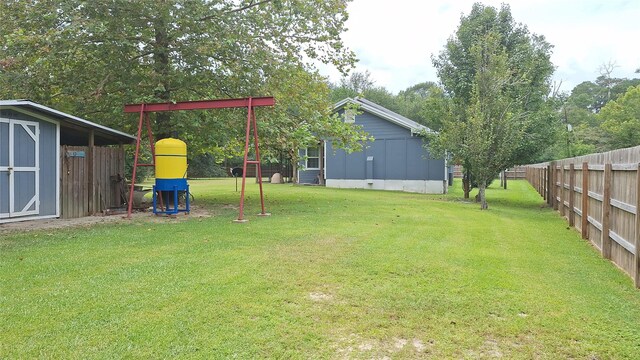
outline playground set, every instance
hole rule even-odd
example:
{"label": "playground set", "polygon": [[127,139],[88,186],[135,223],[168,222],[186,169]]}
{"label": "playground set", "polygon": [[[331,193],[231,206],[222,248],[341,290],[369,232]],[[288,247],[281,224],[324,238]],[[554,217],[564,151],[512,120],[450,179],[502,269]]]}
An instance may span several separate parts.
{"label": "playground set", "polygon": [[[154,139],[149,114],[153,112],[195,110],[237,108],[247,108],[247,116],[240,202],[239,217],[233,222],[243,223],[247,221],[244,217],[244,203],[247,165],[256,164],[260,191],[261,211],[257,216],[270,216],[265,211],[257,123],[255,112],[256,107],[274,106],[276,100],[272,97],[247,98],[192,101],[182,102],[129,104],[124,107],[124,113],[139,113],[138,129],[137,134],[127,213],[127,218],[131,218],[136,171],[139,166],[154,167],[156,172],[156,182],[153,188],[153,204],[154,214],[163,214],[174,215],[180,212],[190,213],[189,192],[189,186],[187,182],[186,144],[179,140],[170,138],[160,140],[154,146]],[[139,158],[144,126],[146,127],[152,158],[152,163],[140,163]],[[186,194],[185,209],[180,209],[178,205],[178,195],[181,191]],[[252,136],[255,150],[255,160],[248,160],[250,141]],[[158,210],[157,201],[164,210]],[[173,209],[167,206],[173,200]]]}

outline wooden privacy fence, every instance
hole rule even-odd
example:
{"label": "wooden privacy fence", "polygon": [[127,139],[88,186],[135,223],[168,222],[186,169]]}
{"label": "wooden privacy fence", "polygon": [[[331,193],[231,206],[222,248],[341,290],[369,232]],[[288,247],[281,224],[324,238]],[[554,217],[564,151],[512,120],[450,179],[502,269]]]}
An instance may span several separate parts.
{"label": "wooden privacy fence", "polygon": [[[516,166],[506,170],[506,176],[508,180],[521,180],[526,178],[526,166]],[[454,165],[453,170],[453,174],[454,178],[463,178],[463,169],[462,165]]]}
{"label": "wooden privacy fence", "polygon": [[105,210],[111,207],[122,207],[122,189],[121,182],[124,171],[124,150],[120,148],[101,147],[71,146],[61,146],[61,176],[60,190],[61,218],[76,218],[91,215]]}
{"label": "wooden privacy fence", "polygon": [[514,167],[506,170],[505,173],[506,177],[510,180],[521,180],[526,179],[526,168],[523,166],[516,166]]}
{"label": "wooden privacy fence", "polygon": [[[633,278],[636,287],[640,289],[640,195],[640,162],[611,164],[611,154],[596,154],[591,157],[582,157],[526,166],[526,178],[554,209],[567,219],[570,225],[580,231],[583,239],[589,240],[601,253],[603,257],[609,259]],[[576,159],[584,161],[580,163],[575,163]]]}

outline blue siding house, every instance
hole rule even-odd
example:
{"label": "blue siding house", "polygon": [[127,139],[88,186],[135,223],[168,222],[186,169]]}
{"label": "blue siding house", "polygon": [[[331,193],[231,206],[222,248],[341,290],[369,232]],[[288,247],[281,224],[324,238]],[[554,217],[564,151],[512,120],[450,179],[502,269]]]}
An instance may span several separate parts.
{"label": "blue siding house", "polygon": [[343,150],[333,147],[331,140],[327,140],[316,146],[301,150],[304,161],[298,173],[298,182],[304,184],[324,184],[328,187],[391,190],[435,194],[447,193],[448,177],[445,159],[434,159],[424,147],[421,132],[431,130],[422,125],[363,98],[348,98],[334,104],[334,111],[344,115],[346,105],[350,103],[358,106],[358,114],[343,116],[346,121],[362,126],[363,130],[373,136],[375,140],[366,144],[364,151],[348,154]]}

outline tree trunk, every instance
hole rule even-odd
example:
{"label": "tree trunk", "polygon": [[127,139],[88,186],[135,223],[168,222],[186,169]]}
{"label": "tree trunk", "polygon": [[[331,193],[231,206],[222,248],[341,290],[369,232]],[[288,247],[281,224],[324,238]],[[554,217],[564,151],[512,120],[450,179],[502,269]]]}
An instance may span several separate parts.
{"label": "tree trunk", "polygon": [[[153,69],[156,82],[156,88],[153,95],[161,102],[169,102],[171,99],[171,94],[169,77],[170,71],[170,57],[169,59],[170,48],[169,37],[167,28],[167,24],[161,13],[157,17],[154,21],[154,32],[155,40],[153,52]],[[169,129],[171,128],[170,119],[170,112],[160,112],[156,114],[156,121],[157,129],[156,136],[157,140],[173,136],[178,136],[178,134],[172,134]]]}
{"label": "tree trunk", "polygon": [[504,170],[503,175],[504,173],[503,180],[503,188],[506,189],[507,189],[507,170]]}
{"label": "tree trunk", "polygon": [[482,210],[486,210],[488,209],[488,205],[486,199],[485,193],[486,183],[484,180],[483,182],[482,182],[478,184],[479,190],[479,198],[481,206],[480,209]]}
{"label": "tree trunk", "polygon": [[298,159],[296,155],[295,157],[295,153],[298,151],[294,149],[294,150],[289,153],[291,163],[292,167],[292,179],[291,179],[293,184],[297,184],[298,182],[297,170],[298,168]]}
{"label": "tree trunk", "polygon": [[468,174],[465,170],[465,172],[463,172],[463,185],[464,199],[469,199],[469,196],[471,188],[470,179]]}
{"label": "tree trunk", "polygon": [[463,179],[463,185],[464,199],[469,199],[470,188],[469,179],[468,180],[465,176]]}

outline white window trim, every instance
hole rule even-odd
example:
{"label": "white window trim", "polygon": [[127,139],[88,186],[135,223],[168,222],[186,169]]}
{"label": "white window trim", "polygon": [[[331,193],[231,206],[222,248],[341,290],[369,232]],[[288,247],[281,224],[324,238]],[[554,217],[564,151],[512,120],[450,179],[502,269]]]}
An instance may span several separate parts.
{"label": "white window trim", "polygon": [[[318,146],[310,146],[305,149],[305,170],[320,170],[320,147]],[[313,159],[318,159],[318,166],[316,167],[309,167],[308,165],[309,161],[308,150],[311,148],[317,148],[318,150],[318,156],[310,157]]]}
{"label": "white window trim", "polygon": [[327,177],[327,170],[326,168],[327,160],[326,156],[327,152],[327,141],[323,141],[323,152],[322,171],[323,176],[325,181],[326,181]]}

